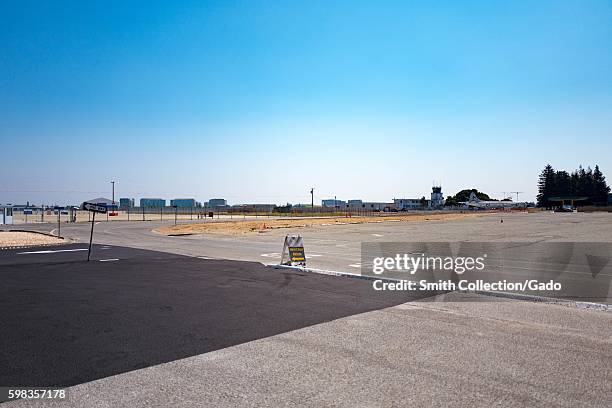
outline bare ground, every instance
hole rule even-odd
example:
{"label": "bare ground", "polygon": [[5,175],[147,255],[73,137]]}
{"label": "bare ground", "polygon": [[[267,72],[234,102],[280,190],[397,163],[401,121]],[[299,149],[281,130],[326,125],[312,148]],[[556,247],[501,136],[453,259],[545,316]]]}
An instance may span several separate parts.
{"label": "bare ground", "polygon": [[489,213],[449,213],[447,214],[417,214],[390,216],[362,217],[329,217],[298,219],[273,219],[254,221],[241,221],[209,222],[163,227],[157,228],[152,231],[165,235],[216,234],[235,235],[251,233],[264,232],[271,229],[288,228],[306,228],[316,226],[327,226],[353,224],[391,222],[407,222],[422,221],[445,220],[455,220],[487,215]]}
{"label": "bare ground", "polygon": [[55,245],[64,244],[71,241],[59,238],[58,238],[43,234],[26,232],[6,231],[0,231],[0,248],[22,247],[27,246],[50,245]]}

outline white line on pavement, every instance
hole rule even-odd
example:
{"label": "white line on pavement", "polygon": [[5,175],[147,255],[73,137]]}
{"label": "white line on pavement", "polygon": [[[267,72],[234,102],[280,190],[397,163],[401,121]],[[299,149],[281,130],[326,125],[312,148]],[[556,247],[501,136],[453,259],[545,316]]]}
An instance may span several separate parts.
{"label": "white line on pavement", "polygon": [[108,262],[117,261],[120,259],[114,258],[110,259],[104,259],[98,260],[101,262]]}
{"label": "white line on pavement", "polygon": [[64,252],[86,251],[89,249],[87,248],[77,248],[79,249],[75,249],[55,250],[49,250],[33,251],[21,252],[17,254],[46,254]]}

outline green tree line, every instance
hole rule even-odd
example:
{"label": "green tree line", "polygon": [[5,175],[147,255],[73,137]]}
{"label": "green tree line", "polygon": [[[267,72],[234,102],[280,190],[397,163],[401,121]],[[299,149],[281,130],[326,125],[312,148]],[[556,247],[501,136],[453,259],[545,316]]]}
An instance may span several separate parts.
{"label": "green tree line", "polygon": [[547,164],[539,176],[537,202],[539,207],[544,207],[548,208],[559,205],[561,203],[549,200],[554,197],[585,197],[586,200],[576,202],[576,205],[601,205],[607,203],[607,196],[610,190],[604,177],[597,164],[593,170],[588,166],[586,170],[581,166],[570,174],[564,170],[554,170],[550,164]]}

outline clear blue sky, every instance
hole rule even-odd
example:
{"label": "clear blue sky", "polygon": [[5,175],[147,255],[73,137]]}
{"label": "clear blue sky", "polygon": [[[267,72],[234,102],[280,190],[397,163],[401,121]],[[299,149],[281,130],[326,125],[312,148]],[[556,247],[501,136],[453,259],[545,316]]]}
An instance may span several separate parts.
{"label": "clear blue sky", "polygon": [[231,202],[309,202],[309,187],[315,186],[315,199],[334,197],[383,201],[428,195],[433,181],[441,182],[446,195],[474,186],[500,199],[503,191],[525,191],[524,198],[535,199],[537,175],[546,163],[571,171],[579,165],[598,165],[612,179],[612,1],[424,2],[297,1],[91,2],[5,0],[0,3],[0,171],[0,202],[67,203],[110,194],[110,180],[117,180],[117,197],[225,197]]}

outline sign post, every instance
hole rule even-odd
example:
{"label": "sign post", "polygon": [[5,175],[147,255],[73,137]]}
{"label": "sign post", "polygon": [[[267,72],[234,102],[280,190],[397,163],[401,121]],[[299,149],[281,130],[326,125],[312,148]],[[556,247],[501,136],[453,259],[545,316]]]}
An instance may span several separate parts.
{"label": "sign post", "polygon": [[305,252],[303,244],[303,240],[301,236],[290,236],[288,234],[285,238],[281,261],[281,265],[288,265],[293,266],[306,267],[306,261]]}
{"label": "sign post", "polygon": [[95,213],[107,213],[107,209],[106,205],[85,202],[83,205],[84,209],[92,213],[91,229],[87,260],[89,263],[90,259],[90,256],[92,244],[94,227],[95,223]]}

